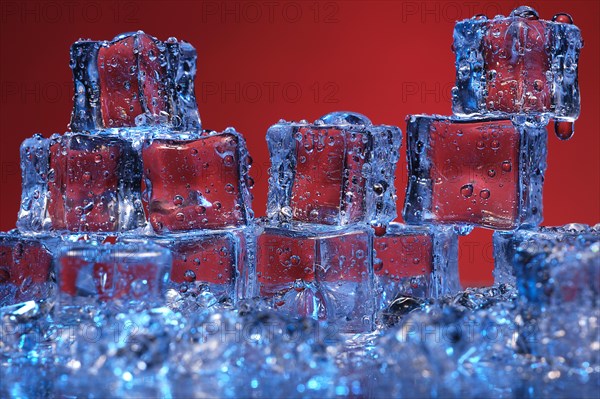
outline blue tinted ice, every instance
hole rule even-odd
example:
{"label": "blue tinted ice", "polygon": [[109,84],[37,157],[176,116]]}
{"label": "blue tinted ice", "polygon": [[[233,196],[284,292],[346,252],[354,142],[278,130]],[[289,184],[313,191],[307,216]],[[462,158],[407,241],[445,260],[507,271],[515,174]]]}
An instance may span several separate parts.
{"label": "blue tinted ice", "polygon": [[370,331],[372,327],[376,294],[373,287],[373,266],[371,229],[351,227],[341,228],[309,228],[307,224],[303,229],[284,229],[266,226],[262,229],[257,229],[256,240],[256,274],[248,276],[249,296],[261,298],[271,307],[296,317],[311,317],[315,319],[328,321],[342,332],[359,332]]}
{"label": "blue tinted ice", "polygon": [[391,223],[384,234],[373,237],[375,282],[379,308],[403,306],[412,298],[435,298],[451,294],[459,291],[460,287],[458,268],[458,236],[453,227],[428,225],[418,226],[412,226],[395,223]]}
{"label": "blue tinted ice", "polygon": [[77,318],[86,312],[86,307],[92,306],[125,307],[142,305],[145,306],[160,305],[165,303],[165,292],[171,270],[172,256],[168,250],[152,243],[112,244],[100,244],[96,242],[77,242],[64,246],[54,258],[59,290],[58,301],[55,315],[61,319]]}
{"label": "blue tinted ice", "polygon": [[[546,257],[550,256],[555,249],[559,253],[561,245],[571,248],[576,254],[579,249],[584,249],[598,238],[598,232],[595,228],[586,225],[573,223],[562,226],[553,227],[524,228],[511,232],[495,232],[493,237],[494,245],[494,278],[496,284],[509,284],[513,286],[517,283],[516,276],[526,276],[526,270],[531,270],[531,278],[539,272],[546,273],[535,268],[532,269],[528,265],[530,261],[529,257],[537,259],[543,262],[538,265],[544,269],[547,268]],[[521,283],[524,290],[526,286],[533,287],[537,285],[547,287],[542,281],[532,281],[525,284],[524,279]],[[532,298],[539,295],[532,293]]]}
{"label": "blue tinted ice", "polygon": [[525,230],[517,231],[512,239],[513,267],[521,300],[526,304],[528,309],[535,314],[546,311],[548,307],[559,305],[563,302],[576,302],[583,308],[597,304],[600,280],[598,273],[600,273],[599,250],[600,235],[598,231],[585,225],[577,224],[571,224],[560,227],[552,228],[543,228],[539,231],[529,231]]}
{"label": "blue tinted ice", "polygon": [[574,121],[580,114],[580,96],[577,75],[580,49],[583,45],[580,31],[567,14],[557,14],[552,21],[540,20],[536,11],[529,7],[518,7],[509,17],[500,16],[490,19],[480,16],[458,22],[455,27],[453,49],[456,55],[456,86],[453,90],[453,113],[462,116],[493,112],[524,113],[545,113],[565,121]]}

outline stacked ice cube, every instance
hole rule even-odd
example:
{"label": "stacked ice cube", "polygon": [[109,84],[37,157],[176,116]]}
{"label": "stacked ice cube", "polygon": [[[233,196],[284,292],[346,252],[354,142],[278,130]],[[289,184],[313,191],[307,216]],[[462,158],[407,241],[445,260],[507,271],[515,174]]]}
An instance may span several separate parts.
{"label": "stacked ice cube", "polygon": [[[568,138],[578,113],[577,58],[581,44],[578,30],[566,14],[556,15],[553,22],[540,21],[534,10],[521,6],[508,17],[474,18],[456,25],[457,83],[454,100],[455,116],[412,116],[407,120],[409,177],[403,224],[396,222],[394,175],[402,137],[399,127],[372,124],[363,114],[335,111],[312,123],[279,121],[266,132],[271,158],[267,218],[255,222],[251,208],[250,159],[242,136],[230,127],[222,132],[202,131],[194,95],[195,49],[172,38],[163,43],[141,32],[122,35],[109,42],[78,41],[71,49],[76,94],[70,132],[47,139],[37,135],[22,144],[23,192],[17,232],[0,233],[0,390],[14,396],[85,395],[98,390],[107,396],[269,396],[403,396],[502,397],[570,395],[597,391],[598,354],[599,226],[540,227],[546,152],[546,123],[553,116],[560,138]],[[459,291],[457,233],[467,234],[475,225],[494,229],[496,287]],[[369,335],[375,320],[380,330]],[[341,336],[337,332],[368,333]]]}
{"label": "stacked ice cube", "polygon": [[486,227],[501,230],[511,230],[523,225],[537,226],[542,220],[542,186],[546,165],[547,140],[546,127],[550,117],[555,120],[557,133],[563,140],[571,136],[564,131],[572,131],[572,123],[579,114],[579,90],[577,76],[577,64],[582,43],[579,30],[567,14],[557,14],[552,21],[540,20],[536,11],[529,7],[516,8],[508,17],[498,16],[490,20],[481,15],[459,22],[455,25],[453,49],[456,55],[456,85],[453,90],[453,109],[455,116],[409,116],[407,129],[410,179],[404,210],[405,220],[415,223],[424,221]]}
{"label": "stacked ice cube", "polygon": [[[537,227],[542,221],[542,190],[546,168],[547,142],[546,125],[551,117],[556,121],[555,127],[560,139],[568,139],[572,133],[572,124],[579,114],[579,90],[577,76],[577,64],[582,43],[579,30],[567,14],[557,14],[552,21],[540,20],[536,11],[529,7],[516,8],[508,17],[498,16],[490,20],[481,15],[459,22],[455,25],[453,49],[456,55],[456,86],[453,90],[453,116],[425,115],[409,116],[407,124],[409,180],[403,215],[407,222],[458,225],[465,234],[476,226],[498,230],[494,238],[496,270],[496,283],[517,285],[522,296],[529,297],[531,287],[539,285],[538,289],[548,289],[548,284],[539,273],[525,273],[526,266],[515,258],[518,246],[525,240],[544,240],[549,233],[546,229]],[[529,249],[531,256],[545,257],[546,248]],[[588,241],[598,240],[597,235],[589,234]]]}
{"label": "stacked ice cube", "polygon": [[23,177],[22,203],[17,224],[19,231],[6,238],[5,242],[14,242],[22,236],[34,236],[44,240],[53,239],[59,295],[67,305],[76,297],[113,301],[119,299],[141,299],[156,304],[168,288],[215,296],[215,300],[231,301],[235,299],[239,270],[245,257],[245,228],[253,218],[249,188],[253,183],[248,173],[251,161],[242,136],[232,128],[219,132],[202,130],[194,92],[197,51],[188,43],[171,38],[164,42],[141,32],[119,35],[110,42],[79,40],[70,49],[75,88],[74,105],[69,132],[46,139],[38,135],[24,142],[21,149]]}
{"label": "stacked ice cube", "polygon": [[267,137],[271,159],[267,219],[258,235],[255,296],[271,297],[271,306],[293,313],[330,321],[342,331],[367,331],[371,329],[375,314],[397,300],[408,297],[436,297],[458,288],[457,251],[457,235],[450,226],[409,226],[392,222],[396,217],[396,195],[394,177],[401,144],[401,130],[395,126],[375,125],[363,115],[351,112],[335,112],[326,115],[312,123],[280,121],[268,130]]}

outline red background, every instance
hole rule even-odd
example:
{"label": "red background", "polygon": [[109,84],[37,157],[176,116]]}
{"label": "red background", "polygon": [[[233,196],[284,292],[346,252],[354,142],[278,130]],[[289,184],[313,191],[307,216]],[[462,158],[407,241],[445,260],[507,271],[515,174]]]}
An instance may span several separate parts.
{"label": "red background", "polygon": [[[77,38],[110,39],[119,33],[141,29],[163,40],[171,36],[190,41],[197,48],[199,56],[196,91],[204,128],[219,129],[232,125],[245,134],[254,161],[253,176],[256,180],[254,207],[257,215],[264,215],[269,160],[264,136],[267,128],[281,118],[313,120],[333,110],[353,110],[366,114],[373,122],[397,125],[405,130],[404,116],[410,113],[451,113],[450,91],[454,80],[454,57],[450,49],[454,21],[484,12],[489,18],[501,13],[506,15],[520,3],[513,1],[420,1],[396,2],[357,1],[345,2],[323,1],[176,2],[98,1],[43,2],[4,0],[0,3],[0,173],[0,231],[14,228],[20,197],[19,143],[34,133],[64,132],[70,117],[72,89],[68,49]],[[582,31],[585,42],[580,61],[579,74],[582,96],[582,107],[574,138],[564,143],[550,135],[547,178],[544,190],[545,224],[556,225],[577,221],[594,225],[600,219],[599,182],[600,178],[598,125],[599,119],[599,27],[600,3],[596,1],[528,1],[545,20],[560,12],[570,13]],[[492,282],[491,231],[477,229],[469,236],[461,238],[460,268],[463,284],[477,285]],[[401,209],[406,181],[406,165],[404,154],[397,173],[398,204]]]}

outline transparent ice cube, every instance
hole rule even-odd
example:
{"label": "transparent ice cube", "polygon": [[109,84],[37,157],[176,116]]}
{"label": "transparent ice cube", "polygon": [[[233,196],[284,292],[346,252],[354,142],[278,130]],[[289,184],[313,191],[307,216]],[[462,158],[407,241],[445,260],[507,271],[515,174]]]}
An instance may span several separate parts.
{"label": "transparent ice cube", "polygon": [[467,231],[469,227],[478,226],[501,230],[511,230],[522,225],[538,225],[542,219],[542,189],[546,164],[547,146],[546,119],[515,116],[511,119],[505,118],[481,118],[461,119],[453,117],[417,115],[409,117],[407,124],[408,160],[409,178],[403,213],[404,220],[411,224],[429,223],[455,224]]}
{"label": "transparent ice cube", "polygon": [[102,303],[108,303],[118,308],[144,304],[148,306],[165,304],[165,291],[172,265],[172,257],[168,250],[152,243],[112,244],[100,244],[95,241],[80,241],[63,246],[57,255],[55,260],[59,291],[59,302],[56,307],[57,317],[65,320],[78,314],[85,306],[95,306]]}
{"label": "transparent ice cube", "polygon": [[266,134],[271,160],[267,213],[270,219],[287,222],[291,221],[332,225],[345,225],[360,222],[388,222],[396,218],[394,174],[402,138],[400,128],[384,125],[373,125],[364,115],[348,112],[336,112],[325,116],[311,124],[304,121],[298,123],[281,121],[270,128]]}
{"label": "transparent ice cube", "polygon": [[90,232],[117,232],[142,226],[145,220],[141,200],[141,160],[139,155],[134,149],[131,141],[121,138],[115,131],[97,135],[70,133],[61,136],[55,135],[48,139],[37,136],[27,140],[21,145],[21,164],[23,179],[23,187],[21,205],[17,226],[22,233],[38,233],[51,231]]}
{"label": "transparent ice cube", "polygon": [[42,240],[22,236],[17,231],[7,233],[0,232],[0,307],[17,304],[17,303],[35,300],[42,300],[53,296],[56,288],[52,272],[52,253]]}
{"label": "transparent ice cube", "polygon": [[233,305],[243,294],[243,281],[241,277],[250,251],[247,244],[251,231],[244,229],[231,229],[229,230],[204,230],[195,232],[145,237],[141,238],[128,235],[120,236],[119,241],[127,243],[142,243],[146,240],[166,248],[171,252],[173,262],[170,277],[169,287],[176,292],[174,300],[184,302],[192,297],[210,300],[203,305],[213,305],[226,302]]}
{"label": "transparent ice cube", "polygon": [[156,134],[148,138],[143,147],[142,152],[146,190],[143,197],[148,204],[148,219],[154,231],[160,233],[195,230],[204,228],[217,229],[227,227],[238,227],[248,224],[253,218],[250,190],[254,183],[248,172],[253,159],[249,156],[243,136],[231,127],[222,132],[204,131],[197,136]]}
{"label": "transparent ice cube", "polygon": [[273,307],[295,316],[303,316],[328,321],[342,332],[352,332],[371,331],[375,304],[375,292],[373,288],[372,241],[372,232],[367,228],[358,228],[284,229],[267,226],[257,232],[256,245],[256,274],[248,276],[254,280],[249,285],[254,288],[253,295],[261,297]]}
{"label": "transparent ice cube", "polygon": [[395,223],[391,223],[384,234],[375,236],[373,240],[374,254],[374,269],[378,301],[380,309],[390,306],[397,299],[401,299],[405,297],[422,298],[435,298],[457,292],[460,288],[458,269],[458,236],[453,227],[428,225],[420,226],[412,226]]}
{"label": "transparent ice cube", "polygon": [[598,273],[600,273],[599,251],[600,233],[594,228],[580,224],[570,224],[560,227],[546,227],[530,230],[526,229],[514,231],[508,250],[514,254],[507,259],[512,258],[512,264],[521,300],[533,314],[545,312],[549,306],[559,305],[563,302],[575,302],[583,306],[597,305],[600,280]]}
{"label": "transparent ice cube", "polygon": [[[464,116],[494,112],[519,113],[545,113],[554,117],[559,121],[572,122],[578,117],[580,110],[580,96],[577,76],[580,49],[583,45],[579,28],[573,24],[572,18],[566,14],[557,14],[552,21],[540,20],[536,11],[529,7],[518,7],[508,17],[500,16],[490,19],[480,16],[458,22],[455,27],[453,48],[456,55],[456,86],[453,90],[453,113]],[[558,123],[557,134],[564,127]]]}
{"label": "transparent ice cube", "polygon": [[71,48],[71,59],[70,63],[73,73],[75,97],[70,127],[72,131],[79,132],[138,125],[140,116],[147,124],[166,123],[174,130],[196,130],[200,128],[200,120],[194,92],[194,81],[196,69],[196,51],[189,43],[171,38],[164,43],[141,31],[119,35],[111,41],[103,41],[79,40]]}

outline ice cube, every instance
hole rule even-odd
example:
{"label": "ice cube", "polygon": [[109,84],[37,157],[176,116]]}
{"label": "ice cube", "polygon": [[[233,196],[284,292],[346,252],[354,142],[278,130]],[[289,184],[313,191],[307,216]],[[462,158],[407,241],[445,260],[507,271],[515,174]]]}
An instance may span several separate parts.
{"label": "ice cube", "polygon": [[[500,258],[499,261],[507,260],[511,262],[521,300],[534,315],[543,312],[550,306],[557,306],[564,302],[577,302],[583,306],[597,303],[598,299],[600,276],[599,248],[600,232],[584,224],[569,224],[561,227],[546,227],[535,229],[524,229],[515,231],[510,237],[498,234],[496,241],[510,239],[509,244],[502,247],[498,245],[498,250],[507,249],[505,259]],[[499,268],[508,269],[509,265],[498,265]]]}
{"label": "ice cube", "polygon": [[172,258],[168,250],[160,246],[149,243],[123,244],[100,244],[95,241],[82,241],[64,246],[56,257],[59,291],[59,304],[56,311],[68,314],[70,309],[77,311],[81,306],[107,302],[123,305],[142,302],[151,305],[164,303],[164,291],[171,268]]}
{"label": "ice cube", "polygon": [[26,140],[21,147],[21,164],[23,179],[22,201],[17,226],[22,232],[33,233],[48,231],[68,231],[113,232],[131,229],[143,225],[145,220],[141,200],[141,160],[130,141],[123,139],[113,132],[97,135],[69,133],[61,136],[56,135],[49,139],[38,137]]}
{"label": "ice cube", "polygon": [[55,286],[51,275],[52,269],[52,254],[48,248],[41,240],[25,237],[16,232],[0,233],[0,307],[11,305],[21,302],[44,299],[53,295]]}
{"label": "ice cube", "polygon": [[546,163],[547,145],[546,118],[528,119],[516,116],[512,120],[501,118],[482,118],[460,119],[452,117],[418,115],[408,117],[407,128],[409,179],[403,213],[405,222],[412,224],[431,222],[443,224],[455,224],[463,227],[478,226],[502,230],[510,230],[524,224],[537,225],[542,221],[542,189]]}
{"label": "ice cube", "polygon": [[372,327],[375,299],[375,293],[373,289],[372,243],[371,230],[351,227],[345,228],[295,229],[293,230],[267,226],[263,230],[257,232],[256,274],[248,277],[257,281],[249,285],[255,287],[254,295],[262,297],[273,307],[295,316],[302,316],[329,321],[343,332],[356,332],[369,331]]}
{"label": "ice cube", "polygon": [[[566,14],[557,14],[552,21],[540,20],[536,11],[529,7],[518,7],[508,17],[498,16],[490,20],[480,16],[458,22],[455,27],[453,48],[456,55],[456,86],[453,90],[453,113],[462,116],[495,112],[518,113],[546,113],[558,119],[557,134],[564,128],[563,122],[572,122],[578,117],[580,110],[580,96],[577,76],[580,49],[583,45],[579,28],[573,24],[572,18]],[[569,138],[568,134],[563,133],[562,138]]]}
{"label": "ice cube", "polygon": [[214,297],[214,305],[217,301],[233,303],[242,295],[243,282],[240,278],[248,254],[247,241],[247,235],[251,233],[243,229],[231,229],[229,230],[206,230],[189,233],[147,237],[143,238],[126,236],[121,236],[118,240],[128,243],[142,242],[147,239],[154,243],[170,250],[173,260],[170,276],[172,288],[184,296],[189,293],[198,296],[198,292],[209,291]]}
{"label": "ice cube", "polygon": [[384,235],[375,235],[374,240],[374,270],[377,287],[377,295],[380,309],[391,305],[394,300],[401,296],[405,297],[434,298],[456,292],[460,289],[458,270],[458,235],[451,226],[410,226],[397,223],[390,223]]}
{"label": "ice cube", "polygon": [[344,225],[361,222],[373,222],[386,223],[396,218],[394,175],[401,142],[401,130],[395,126],[373,125],[364,115],[348,112],[336,112],[325,116],[311,124],[303,121],[299,123],[282,121],[272,126],[266,133],[271,159],[267,212],[270,220],[292,221],[333,225]]}
{"label": "ice cube", "polygon": [[600,231],[582,224],[571,224],[559,227],[516,231],[511,239],[511,243],[514,254],[514,269],[518,289],[521,319],[531,327],[529,352],[533,355],[546,359],[550,359],[552,380],[561,377],[561,369],[565,376],[560,380],[565,380],[568,374],[575,372],[582,376],[581,383],[593,382],[593,374],[598,372],[600,349],[598,344],[600,312],[599,308],[600,278]]}
{"label": "ice cube", "polygon": [[199,137],[158,135],[149,139],[145,144],[142,151],[146,189],[144,197],[148,204],[147,208],[149,221],[157,233],[184,231],[206,228],[238,227],[247,224],[253,217],[249,189],[254,185],[249,173],[251,161],[242,135],[230,127],[222,132],[204,131]]}
{"label": "ice cube", "polygon": [[150,124],[167,122],[173,130],[195,130],[200,128],[200,121],[194,91],[194,81],[196,69],[196,51],[189,43],[172,38],[164,43],[143,32],[138,32],[119,35],[109,42],[102,42],[83,40],[74,43],[71,49],[71,65],[74,81],[74,104],[70,127],[75,132],[100,130],[104,128],[127,127],[135,126],[141,122]]}

